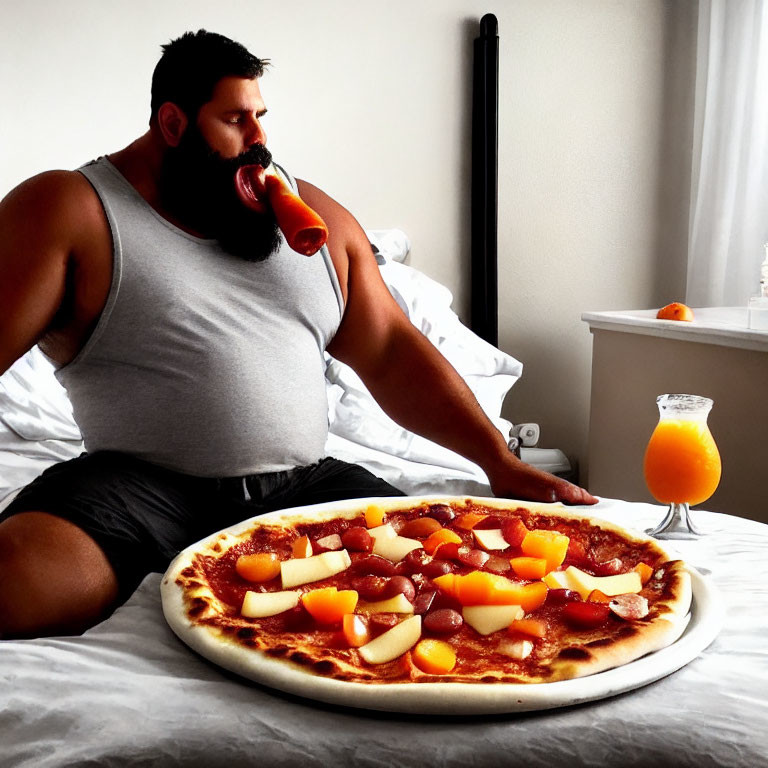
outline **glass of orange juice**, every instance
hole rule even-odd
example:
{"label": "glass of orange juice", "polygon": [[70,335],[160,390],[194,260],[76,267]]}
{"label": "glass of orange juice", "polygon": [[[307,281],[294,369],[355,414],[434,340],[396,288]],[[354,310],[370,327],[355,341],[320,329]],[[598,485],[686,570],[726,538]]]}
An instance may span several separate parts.
{"label": "glass of orange juice", "polygon": [[701,534],[690,518],[690,507],[708,500],[719,485],[721,474],[721,461],[718,449],[707,424],[707,418],[713,404],[711,399],[695,395],[679,394],[665,394],[658,397],[659,421],[652,434],[644,457],[644,473],[647,486],[656,500],[669,505],[669,510],[659,525],[645,533],[661,538],[682,538]]}

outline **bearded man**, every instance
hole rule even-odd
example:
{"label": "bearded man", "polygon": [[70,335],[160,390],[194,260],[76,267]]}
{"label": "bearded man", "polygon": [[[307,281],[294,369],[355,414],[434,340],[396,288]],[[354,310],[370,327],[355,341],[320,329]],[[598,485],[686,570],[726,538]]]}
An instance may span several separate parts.
{"label": "bearded man", "polygon": [[[343,498],[395,495],[401,492],[361,468],[324,456],[327,422],[323,351],[353,367],[387,413],[400,424],[465,456],[484,468],[496,496],[593,504],[587,491],[522,463],[511,452],[457,373],[402,313],[384,285],[365,234],[350,213],[314,186],[273,166],[261,120],[267,111],[258,86],[266,64],[230,39],[201,30],[167,44],[153,76],[150,130],[127,147],[74,171],[48,171],[21,184],[0,204],[0,374],[36,343],[55,364],[84,437],[86,454],[51,468],[20,493],[0,517],[0,637],[84,631],[126,599],[149,571],[163,571],[175,553],[207,534],[264,511]],[[328,225],[328,245],[309,258],[291,250],[282,237],[265,194],[266,169],[281,174]]]}

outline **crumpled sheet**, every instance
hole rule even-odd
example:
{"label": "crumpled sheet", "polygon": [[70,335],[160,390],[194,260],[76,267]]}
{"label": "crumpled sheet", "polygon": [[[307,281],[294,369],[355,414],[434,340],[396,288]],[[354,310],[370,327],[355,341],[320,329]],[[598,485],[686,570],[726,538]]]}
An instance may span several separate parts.
{"label": "crumpled sheet", "polygon": [[[276,766],[354,766],[361,768],[444,766],[600,767],[669,766],[752,768],[768,765],[768,563],[768,525],[695,510],[696,520],[710,533],[699,540],[673,544],[692,565],[708,569],[727,606],[726,625],[715,641],[691,663],[661,681],[615,697],[583,705],[524,714],[469,717],[418,717],[333,707],[273,691],[223,672],[185,647],[168,629],[161,612],[158,574],[149,575],[129,601],[106,621],[79,637],[0,642],[0,766],[47,768],[51,766]],[[662,507],[605,500],[589,512],[639,529],[661,519]]]}

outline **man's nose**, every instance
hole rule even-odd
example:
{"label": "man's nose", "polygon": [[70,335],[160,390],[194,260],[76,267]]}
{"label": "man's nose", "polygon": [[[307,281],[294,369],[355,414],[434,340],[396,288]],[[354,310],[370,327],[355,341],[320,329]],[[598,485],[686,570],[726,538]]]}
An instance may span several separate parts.
{"label": "man's nose", "polygon": [[246,135],[246,140],[249,147],[258,144],[266,145],[266,134],[262,127],[260,121],[254,117],[249,124],[249,129]]}

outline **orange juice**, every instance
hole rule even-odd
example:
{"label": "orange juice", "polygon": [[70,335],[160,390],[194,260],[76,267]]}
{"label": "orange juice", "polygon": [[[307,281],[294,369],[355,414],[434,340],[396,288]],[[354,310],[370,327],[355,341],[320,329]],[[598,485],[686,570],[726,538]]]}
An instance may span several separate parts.
{"label": "orange juice", "polygon": [[688,503],[693,506],[706,500],[714,493],[719,483],[721,474],[721,459],[716,445],[705,420],[663,418],[657,425],[651,437],[645,454],[644,465],[645,478],[650,492],[660,503]]}

